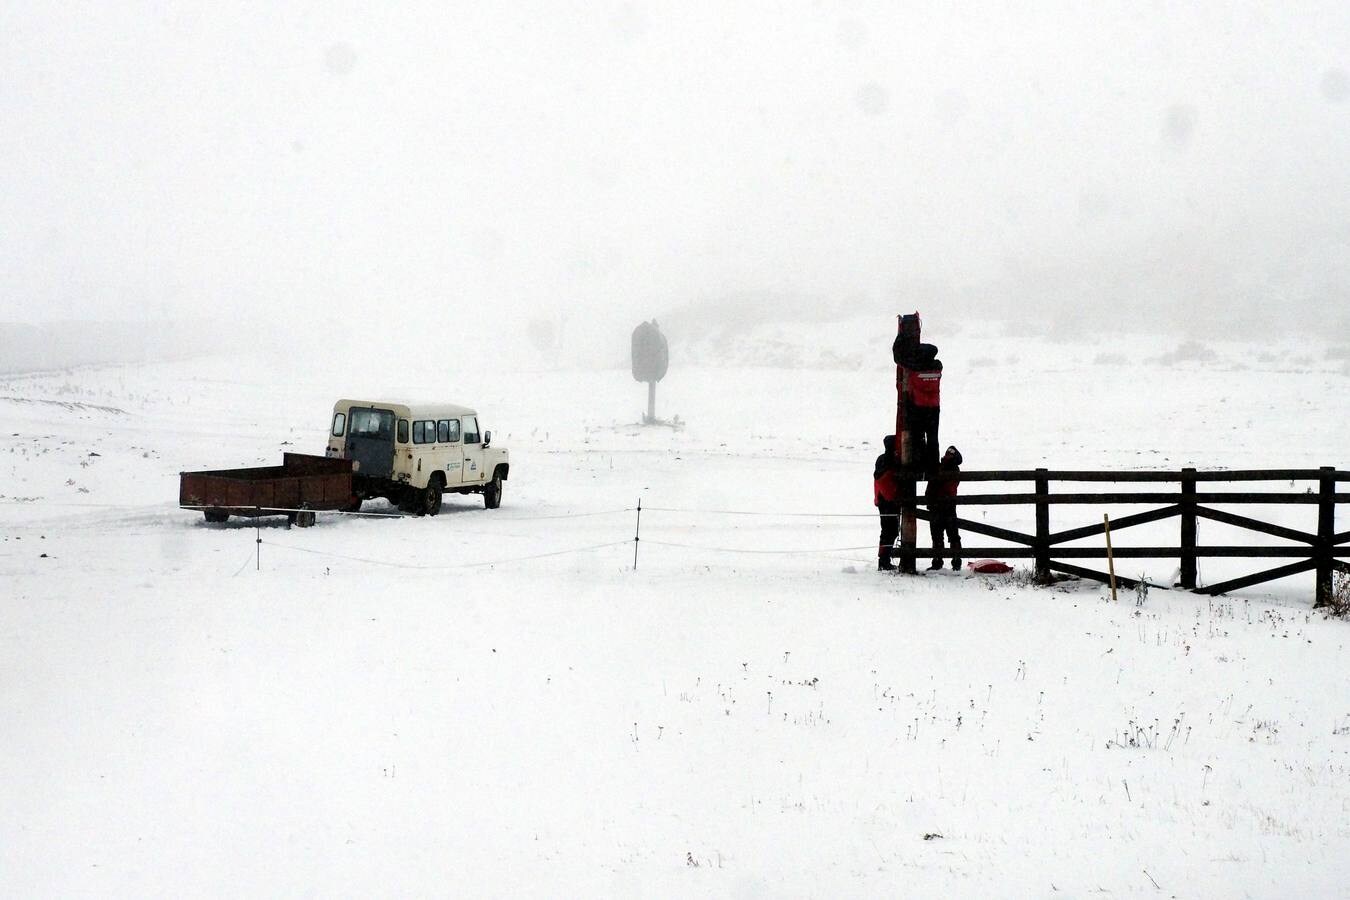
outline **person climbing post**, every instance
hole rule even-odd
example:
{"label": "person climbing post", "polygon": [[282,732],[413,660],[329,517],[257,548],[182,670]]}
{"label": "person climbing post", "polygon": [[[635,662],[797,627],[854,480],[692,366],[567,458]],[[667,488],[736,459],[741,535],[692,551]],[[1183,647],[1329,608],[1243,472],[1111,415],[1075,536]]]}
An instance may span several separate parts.
{"label": "person climbing post", "polygon": [[957,522],[955,498],[958,488],[963,457],[956,447],[948,446],[935,471],[930,477],[925,493],[928,503],[933,558],[929,570],[941,570],[943,565],[944,534],[952,551],[952,569],[960,571],[961,563],[961,542]]}
{"label": "person climbing post", "polygon": [[916,469],[930,475],[938,468],[938,440],[940,408],[940,385],[943,367],[942,362],[937,358],[938,348],[933,344],[919,343],[910,371],[910,405],[908,411],[908,427],[912,436]]}
{"label": "person climbing post", "polygon": [[899,465],[895,455],[895,435],[886,435],[883,440],[884,452],[877,457],[874,468],[874,504],[878,510],[880,518],[880,532],[878,552],[878,570],[892,570],[896,568],[890,557],[899,533],[899,486],[895,475]]}

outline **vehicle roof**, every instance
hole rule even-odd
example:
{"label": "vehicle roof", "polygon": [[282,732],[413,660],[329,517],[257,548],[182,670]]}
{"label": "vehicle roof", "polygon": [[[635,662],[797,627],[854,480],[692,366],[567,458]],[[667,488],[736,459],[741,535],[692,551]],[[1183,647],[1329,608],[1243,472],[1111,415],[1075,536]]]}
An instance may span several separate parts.
{"label": "vehicle roof", "polygon": [[470,416],[477,416],[477,410],[457,404],[395,400],[382,400],[378,401],[341,399],[335,405],[334,410],[367,407],[390,409],[402,418],[440,418]]}

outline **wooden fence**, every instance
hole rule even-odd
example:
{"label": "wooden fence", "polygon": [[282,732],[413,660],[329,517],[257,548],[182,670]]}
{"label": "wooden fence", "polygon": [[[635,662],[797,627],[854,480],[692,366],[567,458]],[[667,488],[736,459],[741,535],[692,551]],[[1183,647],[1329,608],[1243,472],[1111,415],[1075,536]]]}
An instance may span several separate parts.
{"label": "wooden fence", "polygon": [[[959,506],[1031,505],[1035,507],[1035,534],[1029,534],[958,516],[957,523],[962,532],[997,538],[1016,546],[963,546],[963,557],[995,556],[1034,559],[1036,578],[1047,583],[1053,571],[1107,582],[1107,574],[1069,563],[1065,559],[1105,559],[1108,550],[1103,546],[1064,546],[1070,542],[1105,534],[1105,523],[1101,521],[1052,532],[1051,506],[1102,507],[1124,505],[1150,505],[1159,507],[1111,520],[1112,536],[1123,529],[1176,517],[1181,521],[1177,546],[1115,547],[1115,559],[1147,558],[1180,560],[1179,587],[1214,595],[1309,571],[1316,571],[1316,607],[1329,604],[1332,594],[1332,572],[1350,573],[1350,531],[1335,532],[1337,504],[1350,503],[1350,493],[1337,493],[1338,482],[1350,482],[1350,472],[1327,466],[1319,469],[1202,471],[1056,471],[1042,470],[961,472],[962,491],[979,482],[1031,482],[1032,493],[963,493],[954,498]],[[1291,559],[1295,561],[1203,587],[1197,587],[1197,560],[1204,558]],[[1317,528],[1314,534],[1213,507],[1251,505],[1317,507]],[[1201,545],[1197,539],[1197,523],[1201,518],[1293,542],[1281,545]],[[1177,487],[1168,491],[1050,492],[1056,483],[1153,483]],[[1213,485],[1248,485],[1261,482],[1306,482],[1304,489],[1279,491],[1213,490]],[[904,483],[902,504],[913,503],[916,518],[930,519],[923,497],[914,497],[914,480],[923,480],[921,474]],[[906,564],[931,552],[924,548],[896,548],[892,556]],[[1131,588],[1137,580],[1117,576],[1117,582]]]}

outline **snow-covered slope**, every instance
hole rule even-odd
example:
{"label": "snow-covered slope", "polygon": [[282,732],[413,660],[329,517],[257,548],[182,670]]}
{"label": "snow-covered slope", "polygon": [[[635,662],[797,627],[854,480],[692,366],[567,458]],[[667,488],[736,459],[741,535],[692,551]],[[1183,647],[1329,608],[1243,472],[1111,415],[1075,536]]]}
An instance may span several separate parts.
{"label": "snow-covered slope", "polygon": [[[1159,589],[1112,604],[1095,584],[1044,590],[959,575],[898,578],[876,572],[869,468],[894,414],[887,340],[781,327],[723,345],[675,346],[657,413],[682,417],[683,430],[635,427],[646,393],[624,370],[502,372],[426,363],[384,374],[358,360],[206,360],[0,379],[0,767],[0,885],[12,896],[380,895],[845,896],[1334,896],[1344,891],[1350,798],[1350,625],[1311,612],[1308,577],[1214,600]],[[944,339],[927,323],[945,358],[943,438],[962,447],[969,468],[1345,466],[1347,375],[1336,345],[1272,350],[1218,342],[1198,348],[1143,338],[1078,346],[966,332]],[[488,512],[477,497],[451,498],[437,519],[323,517],[316,528],[210,526],[174,505],[179,470],[276,462],[283,449],[320,450],[333,398],[384,393],[474,402],[514,463],[502,509]],[[1018,512],[987,511],[989,521],[1019,525]],[[1214,582],[1234,567],[1206,564],[1201,577]],[[1174,563],[1159,561],[1145,574],[1166,581]],[[643,505],[637,569],[632,538]]]}

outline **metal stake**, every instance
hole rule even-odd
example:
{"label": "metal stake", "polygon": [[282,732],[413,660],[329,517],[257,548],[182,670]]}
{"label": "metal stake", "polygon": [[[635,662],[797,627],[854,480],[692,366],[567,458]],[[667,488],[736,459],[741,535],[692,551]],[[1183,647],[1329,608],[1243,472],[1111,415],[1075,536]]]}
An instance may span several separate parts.
{"label": "metal stake", "polygon": [[1117,602],[1117,592],[1112,545],[1111,541],[1109,515],[1104,514],[1104,531],[1105,535],[1112,602]]}
{"label": "metal stake", "polygon": [[636,527],[634,541],[634,569],[636,572],[638,565],[638,552],[640,537],[641,498],[639,498],[637,505],[637,510]]}

